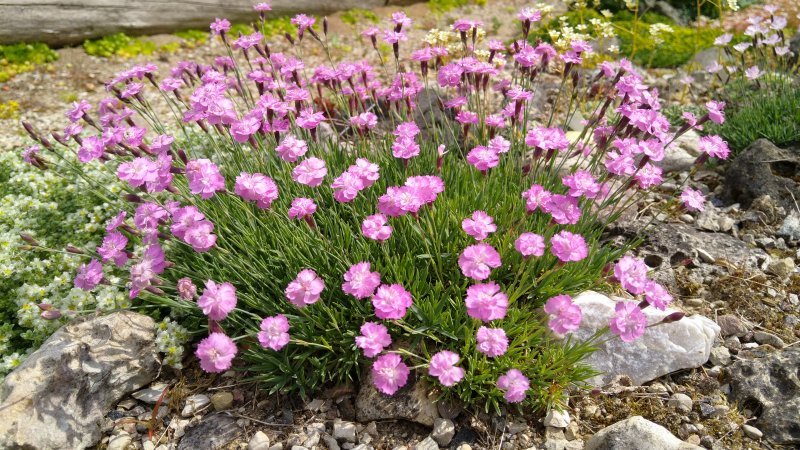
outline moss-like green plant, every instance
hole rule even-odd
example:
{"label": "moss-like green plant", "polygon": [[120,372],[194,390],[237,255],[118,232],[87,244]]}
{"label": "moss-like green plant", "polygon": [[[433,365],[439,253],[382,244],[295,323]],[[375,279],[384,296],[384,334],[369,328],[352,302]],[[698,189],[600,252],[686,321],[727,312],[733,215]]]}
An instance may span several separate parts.
{"label": "moss-like green plant", "polygon": [[173,33],[178,37],[182,39],[187,43],[191,45],[197,45],[205,43],[209,37],[209,33],[205,31],[194,29],[189,29]]}
{"label": "moss-like green plant", "polygon": [[131,58],[141,54],[150,55],[156,52],[157,48],[153,42],[137,38],[130,37],[124,33],[118,33],[93,40],[88,40],[84,42],[83,46],[88,55],[104,57],[119,56],[125,58]]}
{"label": "moss-like green plant", "polygon": [[484,5],[486,4],[486,0],[431,0],[427,3],[432,12],[440,14],[451,10],[456,8],[465,6],[469,4]]}
{"label": "moss-like green plant", "polygon": [[378,23],[380,19],[374,12],[364,9],[356,8],[344,12],[341,16],[341,20],[345,23],[354,26],[359,23]]}
{"label": "moss-like green plant", "polygon": [[38,65],[49,63],[58,59],[58,54],[45,44],[41,43],[18,43],[9,45],[0,45],[0,82],[4,82],[14,77],[15,75],[32,70]]}
{"label": "moss-like green plant", "polygon": [[673,32],[661,34],[662,42],[657,44],[649,35],[649,24],[640,22],[634,26],[634,22],[614,22],[619,26],[633,31],[637,34],[635,54],[633,50],[633,42],[631,33],[619,33],[620,49],[623,54],[633,58],[634,62],[642,66],[657,68],[668,68],[677,67],[687,62],[698,52],[712,46],[714,39],[722,33],[717,29],[705,28],[697,29],[671,25]]}

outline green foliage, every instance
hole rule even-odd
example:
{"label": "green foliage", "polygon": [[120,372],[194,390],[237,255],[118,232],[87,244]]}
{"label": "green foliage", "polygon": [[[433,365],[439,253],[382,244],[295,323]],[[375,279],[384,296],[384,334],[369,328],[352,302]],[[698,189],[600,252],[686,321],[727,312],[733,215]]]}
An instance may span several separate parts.
{"label": "green foliage", "polygon": [[[633,56],[633,62],[646,67],[661,68],[668,68],[677,67],[687,62],[698,52],[713,45],[714,39],[721,34],[721,30],[708,28],[697,29],[671,25],[673,32],[662,34],[663,43],[656,44],[649,35],[649,24],[639,23],[634,27],[632,22],[616,22],[621,27],[634,30],[637,36],[636,41],[636,50]],[[630,56],[634,51],[632,35],[621,31],[618,35],[620,42],[620,48],[623,54]]]}
{"label": "green foliage", "polygon": [[341,20],[345,23],[354,26],[360,23],[378,23],[380,20],[378,16],[372,11],[363,9],[356,8],[345,11],[341,15]]}
{"label": "green foliage", "polygon": [[31,71],[38,65],[49,63],[58,59],[58,54],[43,43],[17,43],[19,44],[0,45],[0,82],[5,82],[20,73]]}
{"label": "green foliage", "polygon": [[13,100],[6,103],[0,103],[0,119],[10,119],[18,117],[19,111],[19,103]]}
{"label": "green foliage", "polygon": [[202,44],[206,42],[209,36],[209,32],[204,31],[195,29],[190,29],[173,33],[178,37],[182,39],[186,42],[194,45],[198,45]]}
{"label": "green foliage", "polygon": [[144,39],[130,37],[124,33],[118,33],[93,40],[85,40],[83,46],[88,55],[104,57],[120,56],[124,58],[131,58],[141,54],[150,55],[157,51],[156,45],[152,42]]}
{"label": "green foliage", "polygon": [[739,153],[759,138],[766,138],[779,147],[800,144],[800,86],[790,83],[771,83],[769,88],[758,88],[751,85],[749,89],[744,89],[735,83],[727,88],[724,97],[728,101],[726,109],[727,115],[725,123],[721,125],[709,123],[704,130],[710,134],[718,134],[726,140],[734,153]]}
{"label": "green foliage", "polygon": [[429,0],[427,4],[433,13],[441,14],[456,8],[462,7],[471,4],[481,5],[482,6],[486,4],[486,0]]}
{"label": "green foliage", "polygon": [[[286,33],[295,34],[296,28],[291,22],[291,18],[287,16],[268,19],[262,23],[257,24],[261,33],[265,36],[266,40],[276,36],[281,36]],[[252,24],[237,23],[232,25],[228,34],[234,38],[238,37],[240,34],[249,35],[255,32]]]}

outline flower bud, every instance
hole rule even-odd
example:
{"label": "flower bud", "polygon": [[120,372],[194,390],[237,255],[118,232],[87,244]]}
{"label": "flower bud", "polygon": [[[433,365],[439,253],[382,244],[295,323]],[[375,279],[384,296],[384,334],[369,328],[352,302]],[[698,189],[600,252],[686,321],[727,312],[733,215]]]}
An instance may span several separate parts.
{"label": "flower bud", "polygon": [[39,244],[31,235],[24,233],[20,233],[19,235],[21,239],[29,244],[34,247],[39,246]]}
{"label": "flower bud", "polygon": [[664,317],[660,323],[666,324],[678,321],[685,317],[685,313],[680,311],[679,311],[668,315],[668,316]]}
{"label": "flower bud", "polygon": [[79,254],[84,254],[84,251],[72,245],[67,245],[65,248],[66,251],[70,253]]}
{"label": "flower bud", "polygon": [[133,203],[141,203],[143,202],[142,198],[137,195],[133,194],[127,194],[122,197],[127,201]]}
{"label": "flower bud", "polygon": [[55,320],[59,319],[62,315],[62,314],[59,310],[55,309],[50,309],[52,310],[47,310],[42,312],[40,315],[44,320]]}

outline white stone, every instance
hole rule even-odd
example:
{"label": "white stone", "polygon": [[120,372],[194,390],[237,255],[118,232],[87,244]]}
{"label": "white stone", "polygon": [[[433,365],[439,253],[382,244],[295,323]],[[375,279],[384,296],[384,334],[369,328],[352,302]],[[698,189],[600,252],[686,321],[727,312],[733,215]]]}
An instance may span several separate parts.
{"label": "white stone", "polygon": [[437,418],[434,422],[434,426],[430,436],[437,442],[437,444],[442,447],[446,447],[450,442],[455,434],[455,430],[454,423],[448,419]]}
{"label": "white stone", "polygon": [[209,397],[203,394],[197,394],[187,397],[186,400],[185,405],[181,413],[182,417],[188,417],[193,415],[206,408],[210,403]]}
{"label": "white stone", "polygon": [[353,443],[356,442],[356,428],[355,424],[351,422],[346,422],[338,419],[334,421],[333,428],[333,437],[340,441],[344,440],[344,441]]}
{"label": "white stone", "polygon": [[270,441],[268,436],[262,431],[257,431],[251,438],[248,443],[248,450],[268,450],[270,447]]}
{"label": "white stone", "polygon": [[155,405],[161,397],[164,391],[168,387],[167,383],[158,382],[146,388],[133,393],[131,396],[136,399],[145,403]]}
{"label": "white stone", "polygon": [[415,450],[439,450],[439,445],[438,447],[437,443],[429,436],[420,442],[416,445]]}
{"label": "white stone", "polygon": [[[675,322],[651,327],[646,330],[644,336],[634,342],[626,343],[615,337],[608,339],[605,335],[597,344],[600,348],[584,361],[603,373],[589,380],[592,385],[599,386],[605,385],[619,375],[628,375],[637,386],[679,369],[698,367],[708,361],[711,348],[721,329],[714,322],[703,316],[695,315]],[[615,303],[624,299],[616,298],[612,299],[602,294],[591,291],[586,291],[575,298],[575,303],[582,308],[583,319],[579,329],[573,333],[573,339],[586,340],[601,328],[607,326],[614,315]],[[662,311],[649,307],[643,310],[648,320],[648,324],[655,324],[676,311],[672,309]]]}
{"label": "white stone", "polygon": [[561,428],[565,428],[569,425],[570,421],[569,415],[567,411],[559,411],[554,409],[550,409],[544,419],[543,424],[547,427]]}
{"label": "white stone", "polygon": [[112,437],[108,444],[107,450],[127,450],[128,446],[132,444],[132,440],[131,436],[127,433],[123,432]]}
{"label": "white stone", "polygon": [[703,450],[701,447],[684,442],[673,435],[665,428],[649,421],[639,416],[634,416],[625,420],[618,422],[599,431],[586,442],[585,450]]}
{"label": "white stone", "polygon": [[667,403],[670,408],[674,409],[683,414],[687,414],[692,411],[693,401],[688,395],[681,393],[675,393],[670,398]]}

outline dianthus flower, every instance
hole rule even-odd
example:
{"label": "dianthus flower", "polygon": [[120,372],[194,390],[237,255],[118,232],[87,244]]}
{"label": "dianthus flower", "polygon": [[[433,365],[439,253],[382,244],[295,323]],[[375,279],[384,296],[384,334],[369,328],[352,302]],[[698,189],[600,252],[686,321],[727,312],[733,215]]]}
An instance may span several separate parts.
{"label": "dianthus flower", "polygon": [[467,162],[471,164],[481,171],[485,173],[488,169],[496,167],[499,163],[499,156],[496,150],[485,146],[476,146],[467,154]]}
{"label": "dianthus flower", "polygon": [[217,237],[216,235],[212,234],[214,227],[213,223],[207,220],[203,220],[194,223],[184,232],[183,240],[192,247],[196,252],[206,252],[215,244]]}
{"label": "dianthus flower", "polygon": [[229,21],[225,19],[216,18],[214,22],[211,23],[210,28],[213,35],[220,35],[225,33],[229,31],[231,27],[231,25]]}
{"label": "dianthus flower", "polygon": [[705,197],[701,191],[686,187],[681,194],[680,198],[682,202],[687,209],[691,211],[703,211],[704,209]]}
{"label": "dianthus flower", "polygon": [[356,346],[362,349],[365,357],[372,358],[379,354],[393,342],[388,332],[387,328],[382,324],[371,322],[365,322],[360,329],[361,335],[355,337]]}
{"label": "dianthus flower", "polygon": [[149,286],[156,277],[156,275],[163,273],[166,267],[166,262],[163,250],[158,244],[152,244],[146,248],[139,262],[131,266],[130,271],[130,290],[129,294],[130,298],[135,298],[141,290]]}
{"label": "dianthus flower", "polygon": [[609,151],[606,156],[605,167],[612,174],[620,176],[627,175],[627,176],[632,175],[636,172],[636,164],[632,155],[627,153],[620,153],[616,151]]}
{"label": "dianthus flower", "polygon": [[467,218],[462,221],[462,229],[468,234],[477,240],[480,241],[486,238],[490,234],[497,230],[497,226],[493,223],[493,218],[483,211],[474,211],[471,218]]}
{"label": "dianthus flower", "polygon": [[369,112],[365,112],[350,118],[350,123],[354,126],[362,128],[371,129],[375,128],[377,124],[377,116],[373,113]]}
{"label": "dianthus flower", "polygon": [[540,235],[529,232],[525,232],[520,235],[515,242],[515,247],[524,257],[533,256],[543,256],[545,249],[545,245],[544,238]]}
{"label": "dianthus flower", "polygon": [[548,325],[552,331],[559,335],[564,335],[579,328],[582,318],[582,313],[581,309],[578,305],[574,304],[571,297],[567,295],[559,295],[549,299],[544,306],[544,311],[551,316]]}
{"label": "dianthus flower", "polygon": [[617,262],[614,267],[614,276],[619,282],[622,287],[632,294],[638,295],[644,292],[647,279],[648,268],[643,259],[626,255]]}
{"label": "dianthus flower", "polygon": [[140,187],[147,182],[154,182],[158,177],[158,168],[156,163],[145,157],[137,157],[131,161],[120,164],[117,169],[117,175],[120,180],[127,181],[131,187]]}
{"label": "dianthus flower", "polygon": [[634,176],[639,185],[640,188],[645,189],[661,184],[663,177],[662,175],[663,169],[650,163],[646,163]]}
{"label": "dianthus flower", "polygon": [[489,357],[493,358],[505,354],[508,348],[509,340],[503,328],[489,328],[482,325],[478,330],[476,335],[477,349],[482,353]]}
{"label": "dianthus flower", "polygon": [[172,216],[172,220],[173,222],[170,229],[173,235],[181,239],[184,239],[186,233],[191,227],[205,219],[204,213],[203,215],[196,206],[187,206],[185,207],[179,208],[173,211]]}
{"label": "dianthus flower", "polygon": [[81,120],[86,112],[91,110],[92,106],[87,100],[83,99],[78,102],[72,102],[72,108],[66,112],[66,116],[70,122],[77,122]]}
{"label": "dianthus flower", "polygon": [[[576,224],[580,218],[581,214],[577,198],[569,196],[559,195],[550,195],[541,206],[544,211],[552,215],[553,221],[559,224]],[[599,185],[598,190],[599,193]]]}
{"label": "dianthus flower", "polygon": [[261,121],[256,117],[246,117],[241,120],[234,122],[230,128],[230,132],[235,141],[241,143],[246,143],[250,138],[253,135],[261,128]]}
{"label": "dianthus flower", "polygon": [[300,308],[316,303],[320,299],[320,295],[324,288],[324,283],[322,279],[317,276],[316,272],[310,269],[304,269],[298,273],[297,277],[293,281],[289,283],[285,291],[286,297],[296,306]]}
{"label": "dianthus flower", "polygon": [[420,132],[418,125],[413,121],[409,121],[407,122],[403,122],[398,125],[393,133],[397,138],[413,138],[417,136]]}
{"label": "dianthus flower", "polygon": [[440,68],[437,77],[439,83],[441,87],[455,87],[459,86],[463,72],[463,68],[459,65],[455,63],[450,63]]}
{"label": "dianthus flower", "polygon": [[300,31],[304,30],[311,27],[315,24],[316,20],[314,17],[303,14],[298,14],[291,19],[291,23],[297,26]]}
{"label": "dianthus flower", "polygon": [[500,267],[501,263],[500,254],[490,245],[481,242],[480,244],[472,245],[466,248],[459,257],[458,262],[462,272],[466,277],[481,281],[489,277],[492,268]]}
{"label": "dianthus flower", "polygon": [[440,177],[436,176],[425,175],[423,176],[413,176],[408,178],[405,183],[405,186],[413,189],[417,197],[424,203],[430,204],[434,202],[440,193],[444,192],[444,183]]}
{"label": "dianthus flower", "polygon": [[102,157],[104,152],[104,146],[103,142],[99,137],[93,136],[89,136],[84,138],[77,152],[79,162],[85,163]]}
{"label": "dianthus flower", "polygon": [[263,347],[278,351],[287,345],[290,339],[289,330],[290,326],[287,318],[284,314],[279,314],[274,316],[265,318],[261,321],[260,330],[257,336],[259,342]]}
{"label": "dianthus flower", "polygon": [[648,303],[658,309],[664,311],[673,298],[663,286],[652,280],[647,280],[644,289],[645,298]]}
{"label": "dianthus flower", "polygon": [[380,178],[378,165],[364,158],[357,158],[356,163],[348,168],[348,172],[355,175],[360,178],[364,189],[369,187]]}
{"label": "dianthus flower", "polygon": [[371,297],[377,288],[381,283],[381,278],[379,272],[370,272],[371,266],[369,262],[362,262],[352,265],[344,275],[345,282],[341,285],[344,292],[352,295],[357,298],[361,299]]}
{"label": "dianthus flower", "polygon": [[236,290],[234,286],[228,282],[218,284],[211,280],[206,280],[205,287],[203,293],[197,301],[198,306],[202,309],[203,313],[212,320],[219,321],[225,319],[231,311],[235,308],[237,303]]}
{"label": "dianthus flower", "polygon": [[623,342],[631,342],[637,339],[643,335],[645,331],[647,323],[647,318],[635,302],[619,301],[615,307],[615,314],[610,323],[610,330],[614,333],[620,336]]}
{"label": "dianthus flower", "polygon": [[314,157],[310,157],[303,161],[294,168],[292,172],[292,177],[294,181],[311,187],[315,187],[320,185],[327,174],[327,169],[324,161]]}
{"label": "dianthus flower", "polygon": [[191,279],[185,277],[178,280],[176,288],[178,292],[181,299],[189,301],[195,298],[197,291],[197,286],[193,283]]}
{"label": "dianthus flower", "polygon": [[420,154],[420,147],[413,138],[402,136],[395,140],[392,146],[392,153],[395,158],[404,159],[409,159]]}
{"label": "dianthus flower", "polygon": [[392,395],[406,384],[410,373],[410,369],[402,360],[400,356],[394,353],[389,353],[381,356],[374,362],[371,370],[372,374],[373,382],[377,390],[387,395]]}
{"label": "dianthus flower", "polygon": [[278,198],[278,187],[272,179],[262,174],[258,173],[250,174],[243,172],[236,178],[234,192],[245,200],[257,202],[257,206],[262,209],[267,209],[271,206],[272,202]]}
{"label": "dianthus flower", "polygon": [[498,135],[491,139],[487,145],[488,149],[493,151],[499,154],[503,154],[508,152],[510,148],[511,143],[503,137]]}
{"label": "dianthus flower", "polygon": [[467,290],[467,294],[465,300],[468,316],[487,322],[504,318],[508,307],[508,297],[500,290],[500,286],[493,282],[488,283],[471,285]]}
{"label": "dianthus flower", "polygon": [[263,12],[270,11],[272,10],[272,6],[270,4],[262,2],[263,3],[257,3],[257,4],[253,6],[254,10],[258,12]]}
{"label": "dianthus flower", "polygon": [[125,248],[129,240],[121,233],[117,231],[111,231],[104,239],[101,246],[97,247],[97,251],[104,262],[113,261],[118,267],[122,267],[127,262],[128,258]]}
{"label": "dianthus flower", "polygon": [[314,214],[317,208],[317,206],[313,200],[308,198],[300,197],[293,199],[291,206],[288,211],[288,217],[292,219],[304,219]]}
{"label": "dianthus flower", "polygon": [[456,119],[459,123],[464,124],[476,124],[479,122],[479,118],[477,114],[471,111],[466,110],[462,110],[456,115]]}
{"label": "dianthus flower", "polygon": [[357,196],[358,192],[364,188],[363,181],[359,176],[348,171],[346,171],[336,178],[331,185],[334,191],[333,195],[335,200],[344,203],[352,201]]}
{"label": "dianthus flower", "polygon": [[440,383],[445,386],[449,387],[453,386],[463,379],[465,373],[464,369],[456,366],[460,357],[457,353],[445,350],[432,355],[429,365],[428,373],[432,376],[437,377]]}
{"label": "dianthus flower", "polygon": [[569,142],[566,137],[565,133],[559,128],[548,128],[538,127],[529,131],[525,139],[526,144],[531,147],[538,148],[545,150],[561,150],[565,149],[569,146]]}
{"label": "dianthus flower", "polygon": [[143,203],[137,207],[134,217],[134,224],[140,229],[153,229],[157,228],[159,224],[165,222],[169,214],[167,211],[157,204],[150,202],[146,203]]}
{"label": "dianthus flower", "polygon": [[74,286],[89,292],[96,287],[103,279],[103,268],[101,263],[97,259],[92,259],[89,263],[80,265],[76,276],[74,280]]}
{"label": "dianthus flower", "polygon": [[321,112],[316,112],[311,108],[306,108],[302,110],[296,119],[296,124],[302,128],[307,129],[312,129],[318,126],[321,122],[325,120],[325,115]]}
{"label": "dianthus flower", "polygon": [[698,149],[712,157],[715,157],[722,160],[727,159],[730,151],[727,143],[718,135],[712,135],[708,136],[699,137],[698,145]]}
{"label": "dianthus flower", "polygon": [[523,373],[517,369],[510,369],[506,374],[499,377],[497,383],[497,388],[505,392],[504,395],[505,400],[511,403],[517,403],[523,401],[526,396],[526,392],[530,386],[529,379],[523,375]]}
{"label": "dianthus flower", "polygon": [[404,317],[408,308],[412,305],[413,300],[411,294],[407,291],[399,284],[394,284],[390,285],[383,285],[378,287],[377,291],[372,297],[372,303],[377,317],[384,320],[398,320]]}
{"label": "dianthus flower", "polygon": [[377,214],[366,217],[362,223],[362,234],[367,238],[379,241],[384,241],[389,238],[392,232],[392,227],[387,224],[387,218],[382,214]]}
{"label": "dianthus flower", "polygon": [[710,101],[705,104],[705,106],[708,112],[709,119],[713,122],[719,124],[723,124],[725,120],[724,112],[725,104],[724,102]]}
{"label": "dianthus flower", "polygon": [[298,139],[291,135],[287,135],[275,149],[279,157],[285,161],[290,162],[296,162],[298,158],[307,153],[307,145],[304,140]]}
{"label": "dianthus flower", "polygon": [[583,237],[579,234],[572,233],[566,230],[562,230],[551,238],[551,251],[560,261],[565,262],[573,261],[574,262],[580,261],[588,256],[588,248]]}
{"label": "dianthus flower", "polygon": [[544,204],[553,194],[543,188],[541,185],[533,184],[529,190],[523,192],[522,197],[526,199],[526,208],[529,212],[533,212],[544,205]]}
{"label": "dianthus flower", "polygon": [[564,176],[561,183],[570,188],[569,195],[573,197],[578,197],[582,196],[591,199],[595,198],[601,190],[601,186],[590,172],[585,170],[578,170],[571,175]]}
{"label": "dianthus flower", "polygon": [[199,342],[195,355],[200,361],[200,365],[202,370],[209,373],[219,373],[224,372],[231,367],[233,359],[238,351],[233,340],[223,333],[215,332]]}
{"label": "dianthus flower", "polygon": [[186,165],[186,170],[185,174],[189,185],[190,191],[194,194],[198,194],[204,199],[208,199],[212,197],[215,192],[225,190],[224,179],[220,173],[216,165],[207,159],[190,160]]}

